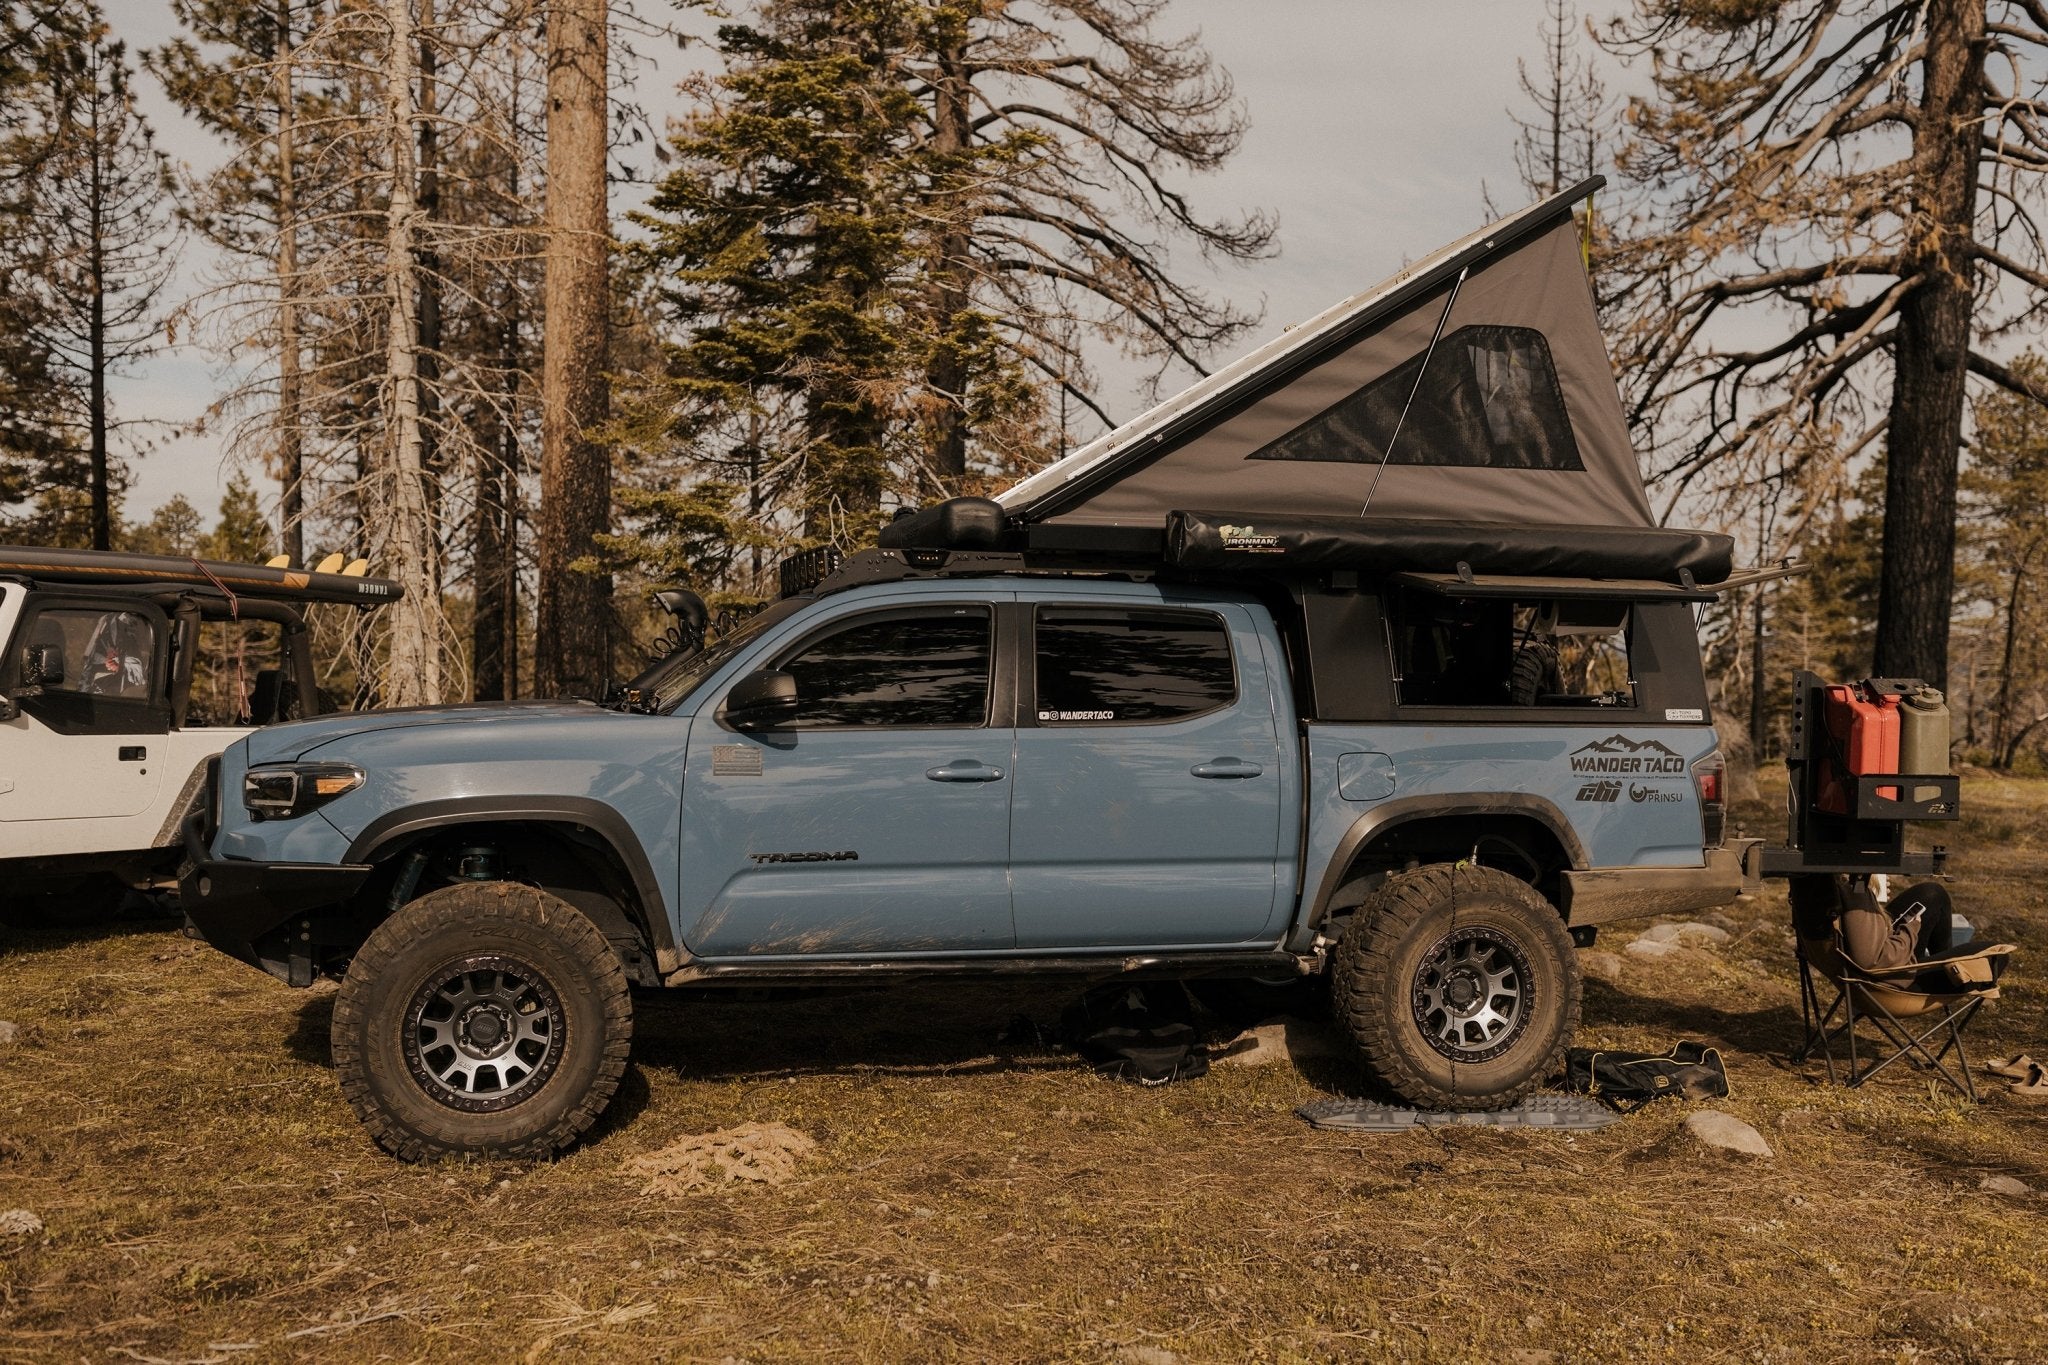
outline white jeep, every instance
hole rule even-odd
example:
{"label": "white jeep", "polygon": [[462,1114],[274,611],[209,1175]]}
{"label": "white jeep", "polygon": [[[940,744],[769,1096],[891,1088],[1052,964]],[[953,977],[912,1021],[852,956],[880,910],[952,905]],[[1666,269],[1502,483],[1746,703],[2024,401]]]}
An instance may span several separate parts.
{"label": "white jeep", "polygon": [[[402,589],[332,555],[317,571],[294,569],[280,559],[263,566],[127,553],[0,546],[0,870],[0,915],[75,918],[117,905],[128,891],[169,884],[177,869],[180,819],[203,787],[207,762],[252,727],[322,712],[303,607],[323,602],[368,609],[397,599]],[[218,621],[219,658],[203,659],[203,633]]]}

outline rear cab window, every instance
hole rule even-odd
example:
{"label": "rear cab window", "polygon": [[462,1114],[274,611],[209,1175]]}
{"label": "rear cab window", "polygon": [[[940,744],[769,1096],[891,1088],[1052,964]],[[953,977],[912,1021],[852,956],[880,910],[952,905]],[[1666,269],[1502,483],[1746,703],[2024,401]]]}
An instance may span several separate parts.
{"label": "rear cab window", "polygon": [[1165,723],[1192,718],[1228,708],[1236,702],[1238,686],[1228,629],[1222,618],[1212,612],[1175,608],[1039,605],[1033,614],[1033,666],[1035,718],[1040,727]]}

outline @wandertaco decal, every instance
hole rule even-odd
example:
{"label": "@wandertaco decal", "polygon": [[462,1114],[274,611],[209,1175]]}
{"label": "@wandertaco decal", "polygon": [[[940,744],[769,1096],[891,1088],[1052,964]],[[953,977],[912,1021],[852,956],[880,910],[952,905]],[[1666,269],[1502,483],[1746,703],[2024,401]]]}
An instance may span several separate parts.
{"label": "@wandertaco decal", "polygon": [[1634,741],[1620,733],[1586,744],[1568,756],[1573,774],[1603,777],[1682,777],[1687,769],[1682,756],[1656,740]]}

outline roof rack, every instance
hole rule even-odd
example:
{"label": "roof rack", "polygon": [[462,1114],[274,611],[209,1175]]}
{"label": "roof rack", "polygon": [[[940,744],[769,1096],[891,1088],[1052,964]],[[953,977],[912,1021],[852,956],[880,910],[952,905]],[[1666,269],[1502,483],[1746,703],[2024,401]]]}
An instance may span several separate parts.
{"label": "roof rack", "polygon": [[169,589],[284,601],[341,603],[366,608],[389,604],[403,596],[403,587],[391,579],[174,556],[28,546],[0,545],[0,575],[15,575],[50,584],[83,585],[157,586]]}

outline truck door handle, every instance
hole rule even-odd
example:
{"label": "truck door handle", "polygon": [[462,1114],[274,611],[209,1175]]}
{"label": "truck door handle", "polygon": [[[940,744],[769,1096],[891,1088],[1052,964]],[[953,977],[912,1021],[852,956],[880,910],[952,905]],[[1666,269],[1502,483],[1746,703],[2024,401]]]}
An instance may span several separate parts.
{"label": "truck door handle", "polygon": [[1004,776],[1004,770],[998,767],[984,765],[975,760],[956,760],[952,763],[927,769],[925,775],[931,780],[943,782],[989,782],[1001,780]]}
{"label": "truck door handle", "polygon": [[126,762],[139,762],[146,761],[147,757],[146,746],[135,745],[137,746],[120,746],[118,752],[119,761]]}
{"label": "truck door handle", "polygon": [[1263,770],[1261,765],[1231,757],[1223,757],[1193,766],[1190,771],[1196,778],[1229,779],[1254,778],[1261,775]]}

